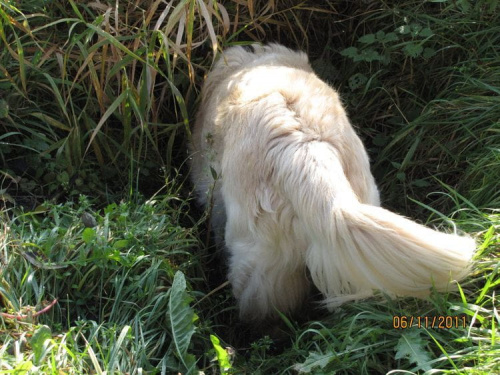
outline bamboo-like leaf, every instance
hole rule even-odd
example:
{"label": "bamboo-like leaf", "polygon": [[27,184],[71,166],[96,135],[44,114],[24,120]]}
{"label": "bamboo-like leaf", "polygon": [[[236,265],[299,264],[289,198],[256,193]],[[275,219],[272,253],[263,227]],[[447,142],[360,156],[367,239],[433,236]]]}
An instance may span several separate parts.
{"label": "bamboo-like leaf", "polygon": [[51,87],[58,104],[60,108],[64,114],[67,120],[69,120],[69,116],[66,109],[66,105],[61,94],[57,85],[54,80],[49,74],[45,73],[42,74],[45,76],[49,83]]}
{"label": "bamboo-like leaf", "polygon": [[129,64],[135,60],[132,56],[124,56],[121,60],[113,64],[108,73],[108,77],[112,77],[116,75],[123,69],[129,65]]}
{"label": "bamboo-like leaf", "polygon": [[247,1],[247,5],[249,12],[250,18],[253,20],[255,16],[255,9],[253,0],[249,0]]}
{"label": "bamboo-like leaf", "polygon": [[[181,45],[183,34],[184,36],[184,31],[186,23],[186,15],[187,14],[183,13],[179,21],[177,31],[175,45],[179,50]],[[176,66],[178,54],[177,53],[175,49],[174,52],[172,63],[173,68],[177,67]],[[186,57],[187,62],[189,59],[189,57]]]}
{"label": "bamboo-like leaf", "polygon": [[400,170],[404,170],[405,168],[412,159],[415,152],[417,148],[420,143],[421,137],[421,130],[418,135],[415,138],[415,139],[407,153],[402,163],[401,162],[401,166]]}
{"label": "bamboo-like leaf", "polygon": [[99,361],[92,347],[88,342],[85,337],[86,336],[81,335],[82,339],[83,338],[86,343],[86,348],[88,352],[88,354],[94,367],[94,369],[97,375],[104,375],[104,373],[100,366]]}
{"label": "bamboo-like leaf", "polygon": [[93,60],[96,52],[95,50],[90,53],[86,48],[81,42],[76,42],[77,45],[82,53],[82,55],[85,59],[82,65],[79,69],[77,73],[76,77],[78,77],[84,69],[88,66],[89,75],[97,97],[98,102],[101,108],[104,108],[104,101],[103,103],[104,94],[99,78],[98,74],[95,68]]}
{"label": "bamboo-like leaf", "polygon": [[[100,148],[98,142],[93,142],[93,150],[98,162],[100,166],[104,165],[104,160],[103,153]],[[89,132],[97,127],[94,121],[84,112],[82,117],[83,123],[88,131]]]}
{"label": "bamboo-like leaf", "polygon": [[85,25],[90,29],[94,31],[98,34],[105,38],[110,43],[118,49],[123,52],[137,60],[144,63],[144,59],[132,51],[123,44],[115,37],[107,32],[96,26],[92,24],[88,23]]}
{"label": "bamboo-like leaf", "polygon": [[186,4],[189,0],[182,0],[174,9],[170,15],[168,19],[168,21],[164,31],[166,35],[169,35],[172,30],[174,27],[179,21],[183,15],[184,13],[184,8]]}
{"label": "bamboo-like leaf", "polygon": [[[187,42],[186,53],[189,63],[191,60],[191,53],[193,36],[194,24],[194,18],[195,20],[194,12],[196,0],[190,0],[189,6],[187,14],[186,25],[186,36]],[[192,81],[193,77],[194,79],[191,65],[189,65],[189,76]]]}
{"label": "bamboo-like leaf", "polygon": [[1,135],[0,136],[0,142],[3,139],[13,135],[20,135],[23,133],[17,132],[11,132]]}
{"label": "bamboo-like leaf", "polygon": [[223,35],[227,34],[229,32],[230,24],[230,20],[229,15],[226,9],[222,4],[214,3],[214,8],[219,12],[222,17],[223,31]]}
{"label": "bamboo-like leaf", "polygon": [[198,2],[199,8],[203,17],[205,20],[207,29],[212,43],[213,57],[213,61],[215,60],[218,44],[217,39],[210,15],[203,1],[204,0],[197,0]]}
{"label": "bamboo-like leaf", "polygon": [[19,75],[24,92],[28,91],[27,90],[26,75],[26,63],[24,57],[24,51],[22,43],[18,37],[16,32],[13,30],[15,38],[17,47],[18,60],[19,66],[19,71],[20,75]]}
{"label": "bamboo-like leaf", "polygon": [[92,133],[89,142],[85,151],[85,155],[87,153],[89,148],[97,134],[100,130],[103,125],[106,121],[115,111],[119,106],[126,98],[128,94],[128,93],[127,89],[125,91],[121,93],[109,107],[102,117],[101,119]]}
{"label": "bamboo-like leaf", "polygon": [[[189,117],[186,104],[183,97],[177,87],[173,84],[172,80],[172,76],[173,68],[168,65],[167,72],[168,76],[161,71],[157,70],[167,82],[177,102],[181,112],[183,118],[183,122],[188,139],[191,139],[191,133],[189,125]],[[164,50],[168,50],[169,42],[167,35],[161,32],[159,34],[163,40],[165,46]],[[168,56],[166,56],[167,65],[169,61]]]}
{"label": "bamboo-like leaf", "polygon": [[143,63],[143,68],[141,76],[139,82],[139,89],[138,87],[139,95],[139,107],[143,118],[146,119],[152,103],[154,99],[149,96],[153,94],[151,89],[150,91],[152,79],[152,68]]}
{"label": "bamboo-like leaf", "polygon": [[40,112],[33,112],[35,113],[31,113],[31,115],[43,121],[52,126],[62,130],[68,131],[68,132],[72,130],[71,128],[61,122],[57,120],[52,117]]}
{"label": "bamboo-like leaf", "polygon": [[107,363],[107,368],[109,373],[113,373],[113,370],[118,366],[115,366],[115,362],[117,361],[117,357],[119,352],[122,348],[124,342],[127,335],[131,329],[131,327],[127,325],[125,326],[124,326],[117,340],[114,344],[111,350],[111,352],[108,364]]}
{"label": "bamboo-like leaf", "polygon": [[69,0],[69,2],[73,10],[80,20],[84,21],[84,17],[83,16],[76,5],[74,1],[75,0]]}
{"label": "bamboo-like leaf", "polygon": [[[159,151],[157,142],[156,142],[151,133],[148,123],[145,118],[148,109],[143,109],[137,102],[134,96],[132,95],[128,96],[130,106],[132,110],[135,114],[141,124],[141,128],[144,133],[150,141],[152,146],[159,156],[161,151]],[[139,145],[138,155],[140,155],[142,147],[142,142]]]}
{"label": "bamboo-like leaf", "polygon": [[167,16],[172,5],[172,2],[169,2],[158,18],[158,19],[153,29],[153,30],[158,31],[161,25]]}

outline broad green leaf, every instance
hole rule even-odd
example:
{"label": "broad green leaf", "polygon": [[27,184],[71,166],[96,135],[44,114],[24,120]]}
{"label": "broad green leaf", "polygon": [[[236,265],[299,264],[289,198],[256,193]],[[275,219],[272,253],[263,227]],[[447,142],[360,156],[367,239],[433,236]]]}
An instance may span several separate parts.
{"label": "broad green leaf", "polygon": [[70,178],[68,173],[66,171],[62,171],[61,173],[57,175],[57,181],[61,183],[69,183]]}
{"label": "broad green leaf", "polygon": [[230,358],[228,353],[220,344],[220,340],[214,335],[210,335],[210,338],[214,348],[216,352],[217,359],[220,367],[221,374],[223,375],[227,374],[227,371],[231,369],[232,365],[231,366]]}
{"label": "broad green leaf", "polygon": [[430,357],[428,352],[426,349],[427,341],[422,338],[419,331],[415,329],[403,333],[397,344],[396,348],[396,352],[395,359],[402,359],[404,358],[417,365],[419,369],[426,371],[431,369],[430,363],[429,365]]}
{"label": "broad green leaf", "polygon": [[387,33],[381,41],[385,43],[389,42],[393,42],[399,40],[398,36],[393,32],[389,32],[391,33]]}
{"label": "broad green leaf", "polygon": [[368,34],[359,38],[359,42],[362,43],[366,44],[370,44],[374,43],[376,39],[374,34]]}
{"label": "broad green leaf", "polygon": [[360,73],[358,73],[350,77],[348,81],[350,89],[354,91],[355,90],[364,85],[368,80],[368,78],[364,75]]}
{"label": "broad green leaf", "polygon": [[382,60],[382,56],[375,50],[371,48],[367,48],[363,50],[362,50],[358,60],[370,62],[374,61],[378,61]]}
{"label": "broad green leaf", "polygon": [[422,26],[414,23],[410,25],[412,36],[418,36],[421,30],[422,30]]}
{"label": "broad green leaf", "polygon": [[85,228],[82,234],[82,238],[85,243],[88,244],[92,242],[95,238],[96,237],[96,233],[94,229],[92,228]]}
{"label": "broad green leaf", "polygon": [[423,51],[423,49],[422,45],[414,43],[408,43],[404,48],[403,50],[407,56],[414,58],[415,58],[421,55]]}
{"label": "broad green leaf", "polygon": [[113,248],[117,249],[121,249],[127,246],[128,246],[128,240],[124,239],[120,240],[118,240],[113,244]]}
{"label": "broad green leaf", "polygon": [[34,150],[39,151],[45,151],[48,149],[49,145],[47,142],[45,137],[38,137],[32,136],[34,137],[26,138],[23,140],[23,144],[29,147]]}
{"label": "broad green leaf", "polygon": [[430,58],[436,55],[436,51],[432,48],[427,47],[425,48],[424,48],[422,56],[426,59]]}
{"label": "broad green leaf", "polygon": [[350,47],[345,49],[340,52],[342,56],[345,56],[353,58],[359,55],[358,48],[354,47]]}
{"label": "broad green leaf", "polygon": [[52,335],[51,329],[47,325],[42,325],[34,332],[32,337],[30,341],[31,346],[33,350],[34,358],[34,365],[40,365],[41,361],[46,355],[49,350],[50,342]]}
{"label": "broad green leaf", "polygon": [[381,30],[380,30],[374,35],[376,35],[376,39],[379,41],[383,41],[385,38],[385,32]]}
{"label": "broad green leaf", "polygon": [[303,363],[297,364],[293,367],[300,373],[311,373],[314,369],[318,367],[322,369],[326,367],[336,356],[333,352],[329,352],[322,354],[314,352],[310,352],[309,355]]}
{"label": "broad green leaf", "polygon": [[458,6],[463,13],[467,14],[470,12],[471,8],[471,3],[467,0],[457,0],[456,2]]}
{"label": "broad green leaf", "polygon": [[170,323],[170,327],[175,350],[179,358],[189,373],[195,369],[195,359],[193,355],[188,354],[188,350],[191,338],[195,331],[195,327],[194,322],[198,319],[189,305],[191,299],[186,290],[186,281],[182,271],[177,271],[174,278],[170,291],[169,300],[168,316]]}
{"label": "broad green leaf", "polygon": [[424,28],[420,31],[419,35],[423,37],[429,37],[433,35],[434,35],[434,34],[430,28],[426,27]]}

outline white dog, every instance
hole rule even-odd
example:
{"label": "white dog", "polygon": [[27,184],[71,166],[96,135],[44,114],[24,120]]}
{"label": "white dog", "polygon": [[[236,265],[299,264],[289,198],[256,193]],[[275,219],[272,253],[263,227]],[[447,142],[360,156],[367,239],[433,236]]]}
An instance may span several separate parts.
{"label": "white dog", "polygon": [[230,255],[229,279],[238,302],[242,319],[257,320],[274,316],[277,310],[287,313],[297,310],[309,292],[309,278],[324,296],[326,304],[330,309],[347,301],[371,296],[374,290],[381,290],[392,296],[425,296],[433,286],[440,290],[446,289],[450,281],[458,280],[467,274],[475,246],[471,238],[437,232],[379,207],[379,194],[371,172],[366,151],[348,119],[336,92],[314,74],[305,54],[293,51],[276,44],[266,46],[232,47],[225,51],[206,80],[202,93],[202,101],[193,132],[192,177],[202,203],[211,205],[208,196],[213,198],[212,222],[218,241],[224,240]]}

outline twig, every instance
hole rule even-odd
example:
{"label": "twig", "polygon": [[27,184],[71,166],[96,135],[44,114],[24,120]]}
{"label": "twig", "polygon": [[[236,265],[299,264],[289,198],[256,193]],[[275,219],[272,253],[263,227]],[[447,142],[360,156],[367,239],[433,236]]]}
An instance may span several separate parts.
{"label": "twig", "polygon": [[[17,315],[5,313],[0,313],[1,317],[7,318],[21,320],[27,319],[30,315],[21,314]],[[36,312],[32,315],[30,316],[35,317],[36,317],[47,312],[58,302],[55,298],[51,303],[42,309]]]}
{"label": "twig", "polygon": [[194,304],[193,307],[197,305],[204,300],[220,290],[229,285],[229,281],[226,281],[220,285],[201,298],[201,299]]}

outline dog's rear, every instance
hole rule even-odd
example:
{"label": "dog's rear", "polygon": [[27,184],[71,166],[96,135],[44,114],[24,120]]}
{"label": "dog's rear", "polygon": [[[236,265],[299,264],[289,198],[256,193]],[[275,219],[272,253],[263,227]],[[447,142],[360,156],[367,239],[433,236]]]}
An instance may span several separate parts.
{"label": "dog's rear", "polygon": [[[315,285],[323,294],[328,306],[332,307],[346,301],[371,295],[376,288],[393,295],[425,296],[433,285],[439,289],[446,289],[450,281],[465,276],[475,245],[472,239],[433,231],[379,207],[379,197],[364,148],[349,122],[336,92],[313,74],[305,54],[291,51],[279,45],[255,46],[249,51],[239,46],[228,49],[207,78],[202,94],[202,102],[193,133],[193,153],[192,174],[201,202],[206,203],[207,192],[213,187],[214,210],[212,214],[217,238],[223,238],[230,253],[230,280],[244,319],[260,319],[274,314],[275,309],[289,313],[298,307],[308,292],[307,268]],[[220,179],[214,184],[212,168]]]}

